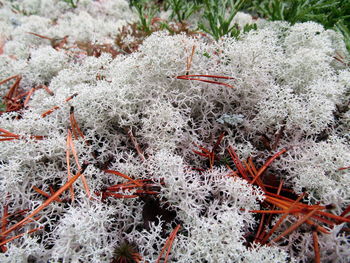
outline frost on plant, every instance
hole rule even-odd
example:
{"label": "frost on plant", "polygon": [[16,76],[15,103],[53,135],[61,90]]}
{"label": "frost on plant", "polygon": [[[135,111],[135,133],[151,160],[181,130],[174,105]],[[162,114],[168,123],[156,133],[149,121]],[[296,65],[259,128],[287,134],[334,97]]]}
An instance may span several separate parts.
{"label": "frost on plant", "polygon": [[[135,258],[141,258],[141,262],[156,262],[163,248],[172,240],[169,262],[309,262],[314,258],[312,226],[304,224],[287,234],[283,232],[316,207],[327,215],[309,217],[318,224],[318,242],[322,260],[336,262],[347,262],[349,257],[349,238],[345,230],[349,221],[343,213],[350,206],[349,181],[350,150],[349,131],[350,70],[345,61],[346,50],[340,35],[313,22],[290,24],[283,22],[259,21],[257,30],[240,35],[239,40],[225,35],[216,41],[200,33],[194,37],[183,34],[172,35],[165,31],[153,32],[132,54],[124,54],[114,44],[118,29],[127,23],[136,21],[136,16],[125,1],[80,1],[76,8],[72,8],[63,1],[47,0],[43,1],[12,1],[19,11],[13,12],[10,2],[0,8],[0,82],[0,94],[3,98],[0,119],[0,202],[2,228],[0,262],[7,262],[113,262],[122,248],[130,244]],[[268,225],[262,224],[269,216],[251,212],[267,209],[265,205],[272,200],[270,192],[294,201],[303,192],[309,193],[265,243],[263,237],[284,214],[273,215]],[[253,20],[250,15],[239,13],[234,20],[243,24]],[[287,210],[285,198],[272,209]],[[57,197],[52,196],[73,180],[72,184]],[[269,163],[270,157],[282,150],[283,154]],[[176,237],[169,235],[180,224]],[[39,213],[31,216],[37,208],[42,208]],[[268,243],[281,235],[280,241]],[[325,210],[330,203],[333,211]],[[280,185],[282,195],[276,194]],[[11,241],[5,240],[24,234]],[[58,4],[53,11],[51,3]],[[29,215],[31,220],[22,222]]]}

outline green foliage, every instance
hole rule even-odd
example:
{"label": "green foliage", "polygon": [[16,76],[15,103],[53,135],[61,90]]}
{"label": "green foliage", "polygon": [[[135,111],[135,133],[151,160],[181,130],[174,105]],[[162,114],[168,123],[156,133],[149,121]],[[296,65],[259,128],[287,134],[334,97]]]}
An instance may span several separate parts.
{"label": "green foliage", "polygon": [[2,112],[6,110],[6,105],[1,102],[3,101],[0,101],[0,112]]}
{"label": "green foliage", "polygon": [[261,1],[255,0],[251,9],[256,11],[264,17],[270,20],[283,20],[294,24],[298,22],[314,21],[323,24],[327,28],[332,27],[338,20],[350,17],[349,12],[350,2],[346,0],[335,1],[333,0],[290,0],[286,1],[276,0],[267,0]]}
{"label": "green foliage", "polygon": [[63,1],[70,5],[72,8],[77,8],[77,3],[78,5],[79,0],[61,0]]}
{"label": "green foliage", "polygon": [[172,11],[172,15],[171,16],[173,19],[175,16],[178,22],[182,23],[186,20],[194,13],[201,9],[202,7],[201,5],[194,1],[180,0],[167,0],[165,4],[168,4]]}
{"label": "green foliage", "polygon": [[210,34],[217,40],[221,37],[225,35],[230,34],[236,37],[238,33],[238,29],[236,25],[230,25],[234,17],[241,8],[246,0],[240,0],[236,1],[232,0],[224,0],[220,1],[212,0],[204,0],[205,7],[204,16],[208,23],[209,23],[209,27],[205,26],[203,22],[199,26],[200,29]]}
{"label": "green foliage", "polygon": [[254,0],[250,9],[251,11],[256,12],[263,17],[271,21],[280,20],[287,21],[293,24],[299,22],[314,21],[323,25],[327,29],[336,29],[342,33],[348,50],[350,51],[350,37],[349,33],[350,23],[350,0],[290,0],[286,1],[276,0],[262,0],[264,1]]}
{"label": "green foliage", "polygon": [[350,54],[350,29],[348,24],[347,26],[343,20],[339,20],[335,25],[335,29],[343,34],[344,40],[346,47]]}
{"label": "green foliage", "polygon": [[[139,29],[144,31],[149,35],[152,31],[152,20],[160,10],[166,10],[170,9],[172,11],[171,18],[183,24],[187,20],[195,13],[203,9],[204,14],[198,26],[199,29],[213,36],[216,40],[225,35],[229,35],[236,38],[243,32],[245,33],[251,30],[256,29],[256,25],[247,25],[242,29],[232,23],[234,17],[238,11],[245,10],[264,18],[268,20],[276,21],[277,20],[287,21],[293,24],[299,22],[314,21],[321,24],[327,29],[334,29],[342,33],[348,50],[350,51],[350,0],[288,0],[284,1],[280,0],[182,0],[167,0],[163,1],[141,0],[131,0],[130,4],[135,8],[139,16]],[[161,22],[161,29],[166,29],[173,34],[167,22]],[[65,0],[63,1],[70,2],[75,0]]]}
{"label": "green foliage", "polygon": [[243,30],[237,27],[237,26],[236,24],[234,28],[233,28],[231,32],[231,36],[232,36],[238,39],[241,33],[246,33],[252,30],[257,30],[257,25],[255,24],[246,24],[243,29]]}
{"label": "green foliage", "polygon": [[152,21],[158,11],[158,7],[156,5],[152,4],[152,1],[144,0],[131,0],[130,5],[135,8],[137,13],[139,17],[139,29],[145,31],[149,35],[152,31],[151,27],[152,25]]}
{"label": "green foliage", "polygon": [[[237,12],[243,8],[241,7],[247,7],[245,4],[247,0],[166,0],[163,2],[158,2],[150,0],[131,0],[130,5],[136,9],[139,17],[139,29],[144,31],[149,35],[152,31],[152,20],[160,10],[171,10],[171,14],[170,18],[175,20],[180,23],[183,24],[195,13],[201,10],[204,10],[203,20],[199,23],[198,28],[211,35],[217,40],[221,37],[227,34],[237,38],[242,30],[237,25],[232,25],[232,21]],[[166,22],[162,21],[160,24],[161,29],[167,29],[170,33],[174,33],[166,20]],[[243,33],[252,29],[256,29],[256,25],[249,25],[243,29]]]}
{"label": "green foliage", "polygon": [[25,16],[35,15],[37,14],[33,12],[29,12],[27,11],[22,7],[18,4],[11,4],[11,6],[12,10],[16,12],[17,13],[21,14]]}

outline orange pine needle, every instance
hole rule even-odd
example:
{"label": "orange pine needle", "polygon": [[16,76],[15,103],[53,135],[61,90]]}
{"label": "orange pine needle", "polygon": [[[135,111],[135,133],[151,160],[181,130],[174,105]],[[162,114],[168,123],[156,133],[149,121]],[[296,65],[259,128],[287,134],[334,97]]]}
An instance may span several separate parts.
{"label": "orange pine needle", "polygon": [[350,219],[349,219],[345,217],[335,215],[327,212],[321,211],[318,212],[318,213],[323,216],[331,218],[341,222],[345,222],[350,223]]}
{"label": "orange pine needle", "polygon": [[[61,107],[57,106],[55,106],[53,107],[42,114],[41,117],[43,118],[49,115]],[[74,94],[69,97],[65,99],[65,102],[68,102],[69,101],[78,95],[78,93],[76,93]]]}
{"label": "orange pine needle", "polygon": [[35,90],[35,88],[32,88],[28,93],[26,98],[23,104],[24,107],[26,107],[29,102],[30,99]]}
{"label": "orange pine needle", "polygon": [[[253,179],[254,177],[255,179],[255,175],[256,176],[252,167],[250,167],[249,163],[248,163],[245,161],[243,161],[245,165],[246,169]],[[264,191],[266,191],[266,190],[260,178],[257,181],[258,186]]]}
{"label": "orange pine needle", "polygon": [[7,219],[9,215],[8,214],[8,205],[4,205],[3,214],[2,221],[1,219],[2,223],[1,228],[1,232],[5,232],[6,231],[7,223]]}
{"label": "orange pine needle", "polygon": [[38,188],[39,187],[33,186],[32,189],[38,193],[48,198],[50,198],[50,195],[47,193]]}
{"label": "orange pine needle", "polygon": [[336,223],[327,219],[324,218],[317,215],[313,215],[312,218],[317,221],[324,223],[330,226],[332,226],[336,225]]}
{"label": "orange pine needle", "polygon": [[193,44],[192,49],[190,56],[187,58],[186,65],[186,73],[188,74],[192,65],[192,62],[195,51],[196,46],[194,45]]}
{"label": "orange pine needle", "polygon": [[250,181],[242,164],[238,156],[232,147],[233,146],[229,146],[227,149],[230,155],[238,170],[240,174],[243,178],[249,182],[251,182]]}
{"label": "orange pine needle", "polygon": [[4,139],[0,139],[0,141],[10,141],[16,139],[14,138],[2,138]]}
{"label": "orange pine needle", "polygon": [[220,85],[226,86],[231,88],[235,88],[234,87],[226,83],[221,82],[212,80],[202,79],[202,77],[220,79],[235,79],[232,77],[223,76],[209,75],[183,75],[175,77],[178,79],[189,80],[195,80],[208,83]]}
{"label": "orange pine needle", "polygon": [[7,137],[19,137],[19,136],[4,129],[0,128],[0,132],[1,132],[5,133]]}
{"label": "orange pine needle", "polygon": [[[72,139],[72,137],[70,129],[68,129],[68,131],[66,143],[66,160],[67,166],[68,180],[70,180],[72,176],[71,175],[70,157],[70,146],[71,148],[70,142]],[[68,189],[70,190],[71,200],[73,202],[75,197],[73,185]]]}
{"label": "orange pine needle", "polygon": [[[0,141],[6,141],[18,139],[25,139],[25,138],[20,136],[16,134],[14,134],[4,129],[0,128],[0,132],[2,132],[5,134],[0,134],[0,137],[6,137],[8,138],[4,138],[0,139]],[[32,135],[28,137],[31,139],[42,140],[46,137],[42,136]]]}
{"label": "orange pine needle", "polygon": [[[277,189],[277,195],[280,195],[283,185],[284,181],[282,180],[281,180],[278,188]],[[272,220],[273,214],[270,214],[267,220],[266,219],[266,224],[265,224],[266,226],[270,224],[271,220]],[[272,209],[274,209],[277,207],[274,205],[272,205]],[[266,192],[266,189],[263,190]],[[265,231],[264,234],[267,234]],[[259,181],[258,179],[257,183]],[[260,240],[262,240],[261,238]]]}
{"label": "orange pine needle", "polygon": [[288,148],[285,148],[283,149],[279,152],[274,155],[268,160],[266,162],[258,171],[258,172],[255,177],[251,183],[252,184],[254,184],[258,178],[259,178],[272,162],[276,159],[281,155],[288,151]]}
{"label": "orange pine needle", "polygon": [[[278,190],[279,187],[273,186],[267,184],[263,184],[264,187],[276,190]],[[283,188],[280,190],[284,190],[282,191],[287,192],[293,193],[295,192],[291,189]]]}
{"label": "orange pine needle", "polygon": [[0,85],[1,85],[13,79],[18,78],[21,76],[19,75],[16,75],[9,77],[1,81],[0,80]]}
{"label": "orange pine needle", "polygon": [[277,237],[273,239],[270,243],[273,242],[277,242],[285,236],[289,234],[299,227],[299,226],[305,222],[314,214],[318,211],[318,208],[315,208],[307,214],[301,218],[295,223],[287,229]]}
{"label": "orange pine needle", "polygon": [[[49,190],[52,196],[55,192],[52,186],[49,186]],[[64,202],[58,197],[57,196],[56,201],[60,202]]]}
{"label": "orange pine needle", "polygon": [[283,185],[284,181],[285,180],[281,180],[278,188],[277,195],[280,195]]}
{"label": "orange pine needle", "polygon": [[142,185],[144,184],[139,183],[138,181],[133,179],[126,175],[120,172],[112,170],[103,170],[104,172],[117,175],[126,179],[132,182],[136,185],[140,187],[144,186]]}
{"label": "orange pine needle", "polygon": [[225,132],[223,132],[219,137],[216,142],[212,150],[212,152],[215,152],[217,148],[218,148],[222,141],[225,135]]}
{"label": "orange pine needle", "polygon": [[71,106],[70,111],[70,121],[72,129],[73,134],[75,138],[76,139],[80,138],[78,137],[84,138],[84,135],[80,129],[75,118],[74,112],[74,108],[75,107]]}
{"label": "orange pine needle", "polygon": [[189,77],[204,77],[211,78],[226,79],[234,79],[236,78],[226,76],[210,75],[180,75],[182,76],[177,76],[177,78],[182,79],[187,79]]}
{"label": "orange pine needle", "polygon": [[[71,136],[70,137],[68,136],[67,140],[69,140],[70,148],[71,151],[74,157],[76,163],[79,170],[81,169],[81,167],[79,163],[78,157],[74,144],[73,140]],[[82,175],[81,178],[83,185],[89,199],[91,197],[90,190],[87,183],[86,179],[84,175]]]}
{"label": "orange pine needle", "polygon": [[[3,214],[3,216],[1,220],[1,232],[5,232],[7,227],[8,219],[7,221],[8,213],[8,205],[4,205]],[[7,251],[7,249],[4,245],[0,246],[3,253]],[[1,237],[0,242],[4,240],[6,237],[6,236],[2,238]]]}
{"label": "orange pine needle", "polygon": [[304,212],[300,209],[296,209],[292,210],[287,209],[285,210],[250,210],[249,212],[253,213],[270,214],[284,214],[299,213]]}
{"label": "orange pine needle", "polygon": [[350,211],[350,204],[341,214],[340,216],[343,217],[347,215]]}
{"label": "orange pine needle", "polygon": [[[109,190],[116,191],[116,190],[132,188],[139,187],[143,187],[145,182],[149,182],[152,180],[148,179],[141,179],[137,180],[133,180],[140,183],[142,185],[136,185],[131,181],[130,181],[123,183],[110,186],[105,189]],[[164,184],[164,182],[161,182],[161,184]]]}
{"label": "orange pine needle", "polygon": [[54,96],[54,92],[45,85],[40,85],[37,87],[38,89],[41,88],[45,89],[45,90],[49,95]]}
{"label": "orange pine needle", "polygon": [[192,150],[193,152],[199,155],[204,157],[208,157],[209,154],[204,153],[194,150]]}
{"label": "orange pine needle", "polygon": [[14,95],[15,94],[20,82],[22,78],[20,75],[17,75],[16,78],[16,80],[14,84],[10,87],[9,91],[5,97],[7,99],[11,99]]}
{"label": "orange pine needle", "polygon": [[[51,195],[42,190],[35,186],[33,186],[32,189],[38,193],[48,198],[52,197],[51,196]],[[53,188],[50,185],[50,190],[51,194],[54,194]],[[61,202],[63,201],[59,198],[57,198],[56,201]]]}
{"label": "orange pine needle", "polygon": [[219,146],[222,140],[225,135],[225,133],[222,133],[219,137],[211,151],[195,143],[192,143],[201,150],[203,151],[201,152],[195,150],[191,150],[195,153],[201,156],[208,158],[209,162],[209,166],[211,170],[212,169],[214,165],[215,159],[215,152],[216,150]]}
{"label": "orange pine needle", "polygon": [[42,117],[43,118],[49,115],[55,111],[56,110],[60,108],[59,106],[55,106],[49,110],[45,112],[41,115]]}
{"label": "orange pine needle", "polygon": [[157,263],[159,263],[165,250],[167,250],[167,252],[165,256],[164,263],[166,263],[168,259],[172,245],[177,233],[181,226],[180,227],[180,223],[171,233],[168,238],[165,244],[162,249],[160,254],[156,262]]}
{"label": "orange pine needle", "polygon": [[[276,194],[268,192],[264,193],[266,194],[268,199],[278,200],[281,201],[283,200],[284,204],[285,202],[286,204],[295,202],[295,200],[289,198]],[[310,207],[306,204],[300,203],[298,204],[304,207]],[[323,206],[318,206],[316,207],[325,208],[324,206]]]}
{"label": "orange pine needle", "polygon": [[136,198],[140,196],[136,195],[125,195],[117,193],[105,192],[104,191],[103,196],[112,196],[118,198]]}
{"label": "orange pine needle", "polygon": [[255,236],[255,239],[253,240],[258,241],[261,231],[262,232],[264,220],[265,220],[265,214],[263,214],[261,218],[261,219],[258,230]]}
{"label": "orange pine needle", "polygon": [[38,34],[32,32],[28,32],[26,33],[31,34],[40,38],[46,39],[51,41],[52,39],[53,38],[49,38],[49,37]]}
{"label": "orange pine needle", "polygon": [[[2,219],[6,219],[16,217],[14,216],[23,214],[29,210],[27,209],[22,209],[24,210],[20,210],[12,214],[8,214],[8,215],[3,217]],[[2,225],[1,226],[2,228]]]}
{"label": "orange pine needle", "polygon": [[2,246],[11,241],[19,238],[27,234],[28,234],[32,233],[41,229],[43,229],[43,227],[40,227],[33,229],[24,233],[18,235],[5,240],[0,243],[0,246]]}
{"label": "orange pine needle", "polygon": [[17,96],[10,99],[12,102],[15,102],[23,98],[28,95],[30,91],[26,91],[28,92],[24,92],[17,95]]}
{"label": "orange pine needle", "polygon": [[134,184],[130,185],[121,184],[117,184],[119,185],[114,185],[106,188],[106,190],[111,191],[116,191],[120,190],[133,189],[139,187],[141,187]]}
{"label": "orange pine needle", "polygon": [[316,230],[313,230],[313,243],[315,255],[315,263],[319,263],[321,262],[320,251],[318,239],[318,234]]}
{"label": "orange pine needle", "polygon": [[136,150],[139,156],[142,161],[145,161],[145,157],[143,152],[140,147],[136,139],[133,134],[132,129],[133,128],[131,128],[127,130],[128,135]]}
{"label": "orange pine needle", "polygon": [[248,162],[253,171],[254,174],[256,175],[258,172],[255,166],[251,157],[248,157]]}
{"label": "orange pine needle", "polygon": [[[288,215],[288,213],[285,213],[277,222],[269,232],[268,235],[267,233],[261,243],[264,244],[268,239],[275,231]],[[288,209],[288,210],[292,210],[296,205],[305,195],[305,193],[303,193],[296,199]]]}
{"label": "orange pine needle", "polygon": [[41,205],[37,208],[30,214],[22,220],[3,232],[1,234],[2,237],[5,236],[11,232],[19,227],[20,227],[33,217],[40,212],[45,208],[65,191],[82,175],[86,167],[85,164],[78,172],[75,176],[74,176],[64,185],[57,191]]}
{"label": "orange pine needle", "polygon": [[207,149],[195,143],[193,143],[196,147],[203,151],[204,153],[208,155],[209,154],[212,152]]}
{"label": "orange pine needle", "polygon": [[[265,196],[265,200],[263,200],[278,207],[282,209],[288,209],[290,204],[290,203],[285,201],[274,198],[268,197],[270,196]],[[298,207],[298,204],[295,205]]]}

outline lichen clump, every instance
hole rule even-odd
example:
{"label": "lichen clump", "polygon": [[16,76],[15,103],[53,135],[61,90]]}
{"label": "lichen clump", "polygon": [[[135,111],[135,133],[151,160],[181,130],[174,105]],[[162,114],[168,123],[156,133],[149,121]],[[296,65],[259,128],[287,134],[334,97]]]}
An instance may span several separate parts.
{"label": "lichen clump", "polygon": [[[312,22],[291,24],[283,22],[259,22],[258,29],[241,35],[239,39],[224,37],[216,41],[207,36],[170,35],[164,31],[156,32],[144,40],[136,52],[114,56],[107,52],[92,56],[78,46],[78,42],[113,45],[119,27],[135,20],[135,15],[124,0],[112,1],[84,1],[74,10],[60,0],[32,1],[33,5],[22,3],[28,14],[14,13],[5,3],[0,10],[0,42],[2,53],[0,57],[0,81],[14,75],[21,75],[20,89],[24,92],[40,85],[46,85],[54,95],[42,88],[35,90],[25,108],[20,111],[5,112],[0,115],[0,128],[19,136],[13,140],[0,142],[0,199],[3,216],[6,204],[10,214],[23,209],[34,210],[47,198],[33,190],[34,186],[50,194],[50,186],[55,191],[67,182],[67,137],[72,125],[70,118],[72,110],[83,136],[72,136],[80,165],[87,164],[84,174],[91,197],[87,197],[85,184],[79,179],[74,185],[75,200],[68,190],[43,210],[34,221],[13,232],[17,235],[39,226],[41,230],[10,242],[0,255],[0,262],[25,262],[31,258],[39,262],[113,262],[118,247],[128,243],[144,262],[155,262],[170,233],[178,223],[181,227],[173,244],[169,259],[175,262],[308,262],[313,258],[312,233],[305,228],[297,229],[279,244],[264,246],[249,241],[249,236],[258,226],[258,217],[248,210],[259,210],[264,197],[263,190],[241,178],[226,176],[232,172],[225,164],[234,167],[231,161],[215,160],[215,167],[208,167],[206,158],[193,152],[198,144],[210,150],[221,133],[225,134],[216,154],[226,159],[225,147],[232,145],[242,160],[252,157],[258,166],[280,149],[289,148],[288,152],[270,165],[267,175],[272,173],[297,194],[308,192],[304,201],[309,204],[334,204],[334,214],[340,215],[350,203],[350,169],[340,169],[350,165],[350,144],[349,131],[350,71],[348,66],[335,58],[348,55],[341,35]],[[148,180],[157,188],[156,198],[164,209],[173,212],[175,216],[169,220],[160,215],[145,228],[143,211],[147,198],[122,198],[102,195],[109,186],[125,183],[126,179],[105,171],[117,171],[137,180]],[[321,258],[327,262],[350,262],[349,242],[340,225],[329,229],[330,234],[320,234]],[[176,78],[185,74],[223,76],[235,78],[219,80],[234,87]],[[58,40],[69,37],[63,48],[53,47],[52,41],[27,32]],[[14,80],[0,85],[0,95],[5,97]],[[71,152],[69,157],[72,174],[76,174],[79,168]],[[115,193],[122,195],[137,195],[137,189],[119,190]],[[294,220],[291,216],[288,223],[273,235],[279,235]],[[50,12],[43,6],[50,7],[49,3],[58,4]],[[39,141],[32,135],[45,137]],[[42,114],[55,107],[51,114]],[[12,224],[21,220],[14,218]]]}

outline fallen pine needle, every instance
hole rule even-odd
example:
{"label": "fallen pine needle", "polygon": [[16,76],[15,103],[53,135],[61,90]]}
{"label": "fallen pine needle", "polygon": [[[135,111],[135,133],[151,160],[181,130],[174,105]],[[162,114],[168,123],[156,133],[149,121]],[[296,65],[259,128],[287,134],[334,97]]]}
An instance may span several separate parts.
{"label": "fallen pine needle", "polygon": [[136,185],[140,187],[141,187],[144,185],[126,175],[120,172],[112,170],[103,170],[104,172],[117,175],[126,179],[132,182]]}
{"label": "fallen pine needle", "polygon": [[168,238],[165,244],[162,249],[160,254],[156,262],[159,263],[161,259],[163,254],[164,254],[165,250],[167,250],[166,257],[165,255],[164,263],[166,263],[168,259],[172,245],[177,233],[181,226],[180,227],[180,223],[171,233]]}
{"label": "fallen pine needle", "polygon": [[[78,157],[74,144],[71,134],[71,133],[68,129],[68,135],[67,140],[69,141],[70,149],[73,155],[77,166],[80,171],[81,167],[79,163]],[[89,186],[88,187],[87,181],[84,175],[82,174],[81,178],[83,185],[89,199],[91,196]],[[70,133],[70,137],[69,135]]]}
{"label": "fallen pine needle", "polygon": [[318,239],[318,234],[317,230],[313,230],[313,234],[312,232],[313,238],[313,242],[315,257],[315,263],[320,263],[321,261],[320,255],[320,251]]}
{"label": "fallen pine needle", "polygon": [[178,79],[187,80],[195,80],[208,83],[220,85],[226,86],[231,88],[235,88],[233,86],[226,83],[213,80],[202,79],[203,77],[207,78],[220,79],[235,79],[232,77],[223,76],[209,75],[183,75],[175,77]]}
{"label": "fallen pine needle", "polygon": [[[275,231],[288,215],[288,213],[285,213],[277,222],[269,232],[264,238],[261,242],[263,245],[268,239]],[[288,210],[292,210],[296,205],[305,195],[305,193],[303,193],[296,199],[288,209]]]}
{"label": "fallen pine needle", "polygon": [[13,79],[20,77],[20,75],[15,75],[13,76],[12,76],[1,81],[0,80],[0,85],[1,85]]}
{"label": "fallen pine needle", "polygon": [[318,211],[318,208],[315,208],[303,217],[301,218],[295,223],[287,229],[277,237],[273,239],[270,243],[273,242],[277,242],[285,236],[289,234],[299,227],[299,226],[305,222],[314,214]]}
{"label": "fallen pine needle", "polygon": [[[67,168],[68,180],[70,180],[72,176],[71,174],[70,157],[70,146],[71,148],[70,142],[72,138],[71,132],[69,128],[68,131],[66,143],[66,158]],[[69,189],[71,197],[71,201],[73,202],[75,197],[73,185],[69,187]]]}
{"label": "fallen pine needle", "polygon": [[258,172],[255,177],[251,183],[252,184],[256,183],[255,182],[263,173],[273,161],[281,155],[288,151],[288,150],[289,149],[285,148],[283,149],[279,152],[274,155],[268,160],[266,162],[258,171]]}
{"label": "fallen pine needle", "polygon": [[[42,114],[41,117],[44,118],[52,113],[56,110],[60,108],[59,106],[55,106],[53,107]],[[78,93],[76,93],[74,94],[69,97],[65,99],[65,102],[68,102],[69,101],[78,95]]]}
{"label": "fallen pine needle", "polygon": [[87,165],[84,164],[78,173],[73,177],[64,185],[49,198],[41,205],[37,208],[30,214],[22,220],[11,227],[4,232],[1,233],[1,236],[5,236],[19,227],[20,227],[30,219],[40,212],[45,208],[53,201],[58,197],[74,183],[83,173],[87,166]]}
{"label": "fallen pine needle", "polygon": [[43,229],[43,227],[39,227],[34,229],[33,229],[26,232],[10,238],[5,240],[0,243],[0,246],[2,246],[11,241],[15,239],[17,239],[27,234],[28,234],[32,233],[41,229]]}

